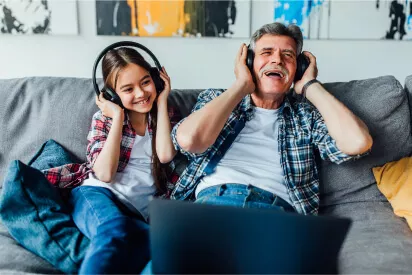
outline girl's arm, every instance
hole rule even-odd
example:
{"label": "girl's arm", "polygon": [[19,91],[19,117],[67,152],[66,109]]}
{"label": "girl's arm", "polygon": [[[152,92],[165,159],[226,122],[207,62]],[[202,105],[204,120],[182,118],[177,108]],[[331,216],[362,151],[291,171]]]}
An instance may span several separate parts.
{"label": "girl's arm", "polygon": [[118,167],[120,154],[120,147],[122,135],[122,131],[124,118],[124,111],[117,105],[103,98],[101,93],[100,96],[96,99],[96,103],[102,111],[103,115],[107,116],[112,118],[112,124],[110,129],[106,140],[102,149],[93,165],[93,170],[96,176],[99,180],[107,183],[111,182],[113,178],[116,173]]}
{"label": "girl's arm", "polygon": [[165,88],[159,95],[157,101],[158,115],[157,119],[156,150],[159,159],[161,163],[167,163],[171,161],[174,157],[176,153],[170,134],[171,134],[171,126],[168,112],[168,108],[167,99],[171,89],[170,83],[170,79],[164,67],[160,73],[160,77],[164,80],[165,84]]}

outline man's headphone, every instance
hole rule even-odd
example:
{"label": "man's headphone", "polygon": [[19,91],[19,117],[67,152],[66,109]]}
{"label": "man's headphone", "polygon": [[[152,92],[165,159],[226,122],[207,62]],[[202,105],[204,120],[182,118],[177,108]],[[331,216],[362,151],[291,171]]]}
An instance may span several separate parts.
{"label": "man's headphone", "polygon": [[117,42],[106,47],[98,56],[94,63],[93,68],[93,72],[92,76],[93,86],[98,97],[102,91],[104,99],[109,100],[114,103],[117,104],[124,109],[123,105],[120,98],[114,90],[109,87],[105,86],[100,90],[97,84],[96,73],[97,67],[100,61],[104,56],[109,51],[119,47],[126,47],[124,46],[134,47],[138,48],[146,52],[153,60],[156,66],[151,68],[149,72],[152,79],[155,85],[157,93],[163,91],[165,84],[163,80],[160,76],[160,71],[163,69],[156,57],[149,49],[142,45],[136,42],[128,41],[120,41],[122,42]]}
{"label": "man's headphone", "polygon": [[[295,82],[301,79],[305,71],[309,66],[309,61],[307,57],[302,53],[300,53],[297,57],[297,66],[294,81]],[[249,69],[251,71],[253,78],[253,67],[254,55],[254,51],[250,48],[250,44],[248,47],[247,53],[246,64]]]}

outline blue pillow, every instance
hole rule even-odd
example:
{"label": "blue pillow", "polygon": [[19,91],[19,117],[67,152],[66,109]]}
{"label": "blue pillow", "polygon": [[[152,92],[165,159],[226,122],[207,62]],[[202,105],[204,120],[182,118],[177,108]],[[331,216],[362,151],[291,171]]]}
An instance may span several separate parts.
{"label": "blue pillow", "polygon": [[29,161],[30,167],[17,160],[11,162],[7,175],[3,184],[3,189],[0,198],[0,218],[11,234],[22,246],[46,260],[63,272],[72,274],[77,273],[89,245],[89,240],[81,233],[72,220],[69,207],[65,203],[60,195],[59,190],[51,185],[40,170],[71,163],[72,159],[66,150],[53,140],[49,140],[41,148],[33,159]]}
{"label": "blue pillow", "polygon": [[63,148],[60,144],[55,141],[51,139],[44,143],[39,150],[35,155],[28,163],[28,165],[35,168],[39,170],[43,170],[64,165],[70,163],[74,163],[76,162],[75,158],[71,156],[69,152]]}

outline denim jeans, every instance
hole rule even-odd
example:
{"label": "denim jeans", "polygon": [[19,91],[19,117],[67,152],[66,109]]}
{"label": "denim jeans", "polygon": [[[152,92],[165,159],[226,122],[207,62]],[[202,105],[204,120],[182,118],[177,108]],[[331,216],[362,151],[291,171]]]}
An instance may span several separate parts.
{"label": "denim jeans", "polygon": [[149,226],[140,215],[134,213],[125,207],[109,189],[101,187],[89,186],[80,186],[71,191],[70,201],[74,209],[72,215],[74,221],[82,233],[88,237],[91,242],[80,268],[79,274],[137,273],[141,272],[150,259],[149,232]]}
{"label": "denim jeans", "polygon": [[287,202],[283,199],[265,190],[251,185],[235,184],[224,184],[210,187],[203,190],[199,193],[195,202],[196,203],[232,206],[246,208],[264,208],[277,209],[289,212],[295,212],[294,208]]}

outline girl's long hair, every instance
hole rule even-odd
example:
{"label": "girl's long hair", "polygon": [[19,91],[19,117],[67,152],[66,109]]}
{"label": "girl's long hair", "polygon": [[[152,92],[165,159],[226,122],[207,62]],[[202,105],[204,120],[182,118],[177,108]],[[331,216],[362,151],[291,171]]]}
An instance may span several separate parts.
{"label": "girl's long hair", "polygon": [[[119,48],[108,51],[102,61],[102,68],[103,78],[105,86],[110,88],[114,91],[118,78],[119,72],[131,63],[135,64],[145,69],[150,73],[151,69],[151,65],[144,59],[142,55],[132,48],[124,47]],[[157,105],[155,103],[149,112],[150,116],[149,115],[150,120],[148,121],[149,125],[152,130],[152,140],[151,144],[152,148],[152,174],[156,188],[161,192],[166,192],[167,176],[169,172],[169,166],[161,163],[157,155],[156,149]]]}

